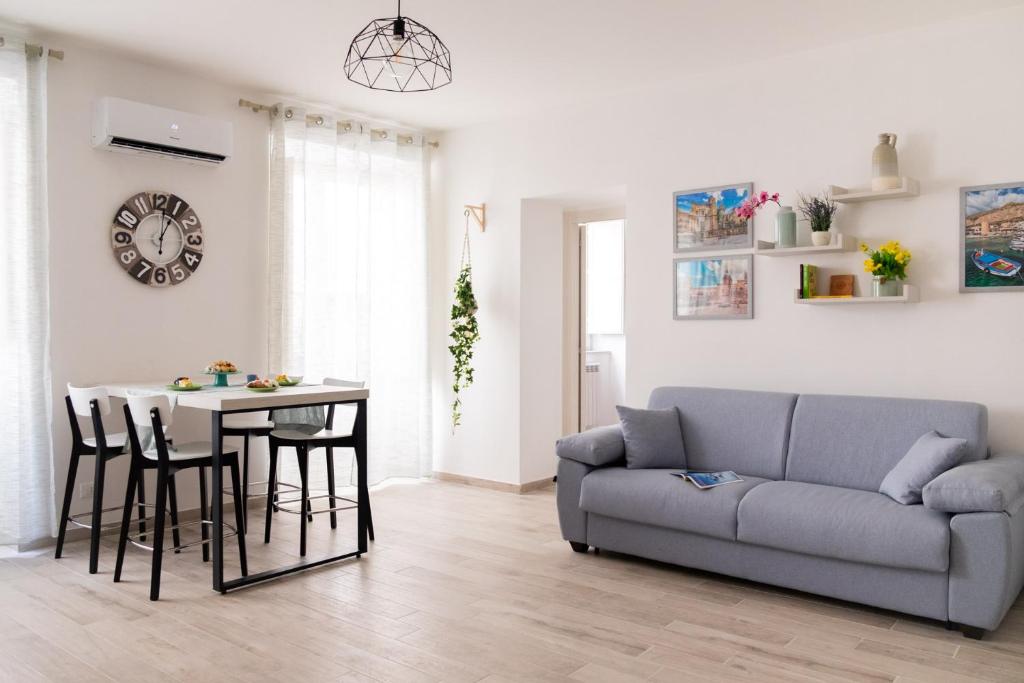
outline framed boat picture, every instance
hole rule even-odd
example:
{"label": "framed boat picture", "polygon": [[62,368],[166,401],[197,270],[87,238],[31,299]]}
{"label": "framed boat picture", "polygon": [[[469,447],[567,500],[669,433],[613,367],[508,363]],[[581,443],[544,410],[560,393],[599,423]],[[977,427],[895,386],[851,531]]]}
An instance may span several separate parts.
{"label": "framed boat picture", "polygon": [[960,188],[959,254],[960,258],[959,292],[1024,291],[1024,182],[1018,182]]}
{"label": "framed boat picture", "polygon": [[747,255],[680,258],[674,259],[674,319],[679,320],[738,319],[749,319],[753,317],[752,283],[753,255]]}
{"label": "framed boat picture", "polygon": [[704,250],[717,250],[751,248],[753,244],[753,220],[736,216],[735,209],[752,194],[752,182],[693,190],[674,192],[674,252]]}

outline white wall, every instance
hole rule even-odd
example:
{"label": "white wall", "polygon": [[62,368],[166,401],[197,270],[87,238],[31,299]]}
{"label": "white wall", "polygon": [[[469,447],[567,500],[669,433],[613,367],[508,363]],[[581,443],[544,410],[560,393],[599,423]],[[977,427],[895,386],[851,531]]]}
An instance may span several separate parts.
{"label": "white wall", "polygon": [[[67,52],[66,60],[49,64],[49,188],[51,243],[51,328],[54,410],[53,428],[58,509],[62,498],[71,438],[64,404],[65,384],[148,379],[171,380],[182,374],[197,374],[211,359],[230,358],[244,371],[266,372],[265,296],[267,201],[267,118],[236,106],[239,96],[252,96],[232,87],[207,82],[195,75],[144,65],[135,60],[57,41]],[[234,157],[221,167],[209,168],[93,150],[89,144],[92,101],[105,94],[230,120],[234,125]],[[194,275],[180,286],[157,290],[134,282],[117,264],[110,248],[110,224],[116,208],[128,197],[142,190],[168,190],[181,196],[193,206],[205,229],[204,261]],[[209,439],[208,414],[183,409],[176,411],[174,431],[180,439]],[[108,468],[105,506],[123,503],[127,457],[114,460]],[[196,507],[198,496],[194,474],[178,483],[180,508]],[[125,431],[119,404],[106,423],[108,430]],[[92,481],[92,457],[83,459],[77,481]],[[73,511],[85,511],[90,505],[76,493]]]}
{"label": "white wall", "polygon": [[[1012,69],[1024,60],[1024,9],[1013,9],[759,63],[611,98],[596,107],[552,114],[546,119],[506,121],[452,132],[442,141],[447,221],[437,237],[447,255],[444,281],[453,282],[461,236],[461,204],[488,201],[488,233],[474,236],[473,251],[482,336],[476,359],[476,384],[465,396],[464,425],[456,435],[437,429],[436,469],[515,483],[521,458],[554,464],[550,454],[559,431],[552,425],[516,424],[516,406],[529,405],[538,413],[561,411],[561,396],[555,392],[518,394],[518,379],[535,371],[534,350],[561,343],[560,325],[515,328],[520,315],[554,294],[525,283],[526,275],[549,281],[538,269],[561,265],[546,252],[553,245],[525,234],[520,199],[622,184],[627,186],[626,276],[627,402],[640,406],[655,385],[678,384],[809,392],[834,392],[973,400],[989,405],[993,448],[1024,448],[1024,409],[1019,399],[1016,348],[1024,336],[1024,294],[957,294],[958,186],[1020,179],[1024,142],[1019,125],[1024,93]],[[902,171],[921,180],[920,198],[844,207],[838,221],[842,231],[876,242],[896,237],[915,253],[909,280],[921,288],[921,304],[836,308],[797,306],[792,301],[797,259],[756,258],[753,320],[684,322],[672,320],[672,192],[744,180],[796,202],[796,191],[819,192],[829,184],[857,186],[869,180],[871,149],[881,131],[898,132]],[[860,273],[860,257],[852,254],[820,257],[819,265]],[[771,212],[756,220],[757,237],[770,237]],[[985,324],[998,319],[1000,328],[996,337]]]}

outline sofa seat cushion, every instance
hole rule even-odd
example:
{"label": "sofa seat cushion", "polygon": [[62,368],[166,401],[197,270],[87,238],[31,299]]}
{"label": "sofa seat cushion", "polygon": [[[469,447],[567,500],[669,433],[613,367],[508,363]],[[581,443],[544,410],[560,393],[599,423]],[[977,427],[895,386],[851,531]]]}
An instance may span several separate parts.
{"label": "sofa seat cushion", "polygon": [[679,469],[628,469],[620,467],[596,470],[588,474],[582,481],[580,507],[585,511],[610,517],[730,540],[736,540],[737,507],[746,493],[770,480],[742,475],[744,481],[725,485],[706,490],[697,489],[693,484],[673,475]]}
{"label": "sofa seat cushion", "polygon": [[917,505],[901,505],[881,493],[791,481],[773,481],[754,488],[741,502],[738,512],[738,541],[817,556],[885,566],[943,572],[949,568],[949,515]]}

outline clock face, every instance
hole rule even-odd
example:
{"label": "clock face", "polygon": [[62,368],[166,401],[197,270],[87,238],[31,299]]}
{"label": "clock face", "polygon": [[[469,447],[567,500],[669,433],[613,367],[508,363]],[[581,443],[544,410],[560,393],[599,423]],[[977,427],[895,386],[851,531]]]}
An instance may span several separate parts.
{"label": "clock face", "polygon": [[127,273],[138,282],[156,287],[163,287],[179,284],[189,278],[202,262],[204,239],[201,224],[194,210],[182,199],[171,193],[159,192],[141,192],[129,198],[116,212],[111,229],[112,247],[115,257]]}

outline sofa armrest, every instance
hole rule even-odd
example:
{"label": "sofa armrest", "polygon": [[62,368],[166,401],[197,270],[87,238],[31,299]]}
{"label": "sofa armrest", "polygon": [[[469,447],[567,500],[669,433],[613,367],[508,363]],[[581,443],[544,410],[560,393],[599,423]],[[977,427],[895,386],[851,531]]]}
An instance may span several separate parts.
{"label": "sofa armrest", "polygon": [[599,427],[584,432],[563,437],[556,442],[556,453],[560,458],[572,460],[593,467],[604,467],[625,458],[625,446],[620,425],[614,425],[605,427]]}
{"label": "sofa armrest", "polygon": [[1001,454],[985,460],[970,462],[953,468],[938,476],[923,488],[923,504],[930,509],[952,513],[991,512],[1005,512],[1012,515],[1020,511],[1024,505],[1024,454]]}

